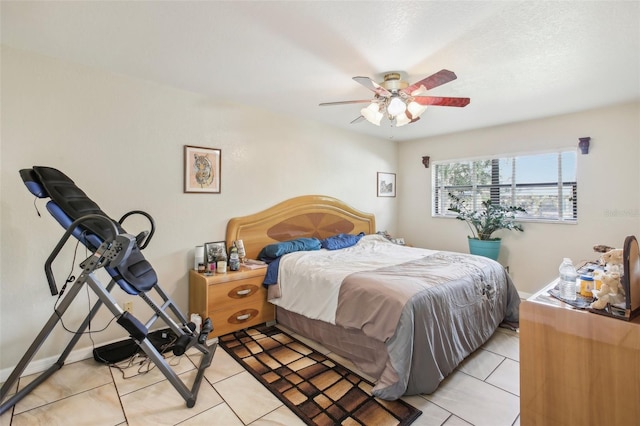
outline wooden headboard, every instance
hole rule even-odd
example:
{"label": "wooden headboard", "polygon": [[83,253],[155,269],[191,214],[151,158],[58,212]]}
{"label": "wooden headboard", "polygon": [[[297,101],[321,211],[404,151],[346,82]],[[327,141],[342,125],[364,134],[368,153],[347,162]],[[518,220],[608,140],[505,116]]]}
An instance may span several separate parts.
{"label": "wooden headboard", "polygon": [[314,237],[321,239],[340,233],[347,233],[356,234],[362,232],[369,234],[375,233],[375,218],[373,214],[361,212],[333,197],[318,195],[307,195],[293,198],[282,202],[255,214],[230,219],[227,225],[226,236],[226,244],[230,245],[237,240],[243,240],[247,258],[255,259],[262,248],[271,243],[305,237]]}

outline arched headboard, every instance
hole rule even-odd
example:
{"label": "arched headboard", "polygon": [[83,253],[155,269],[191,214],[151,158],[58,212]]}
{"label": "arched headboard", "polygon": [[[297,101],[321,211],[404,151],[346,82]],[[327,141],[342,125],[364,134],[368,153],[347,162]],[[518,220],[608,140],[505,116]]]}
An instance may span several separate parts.
{"label": "arched headboard", "polygon": [[226,241],[229,246],[236,240],[243,240],[247,258],[255,259],[262,248],[267,245],[276,242],[305,237],[314,237],[321,239],[340,233],[347,233],[356,234],[362,232],[369,234],[375,233],[375,218],[373,214],[365,213],[358,210],[333,197],[318,195],[307,195],[289,199],[260,212],[250,215],[230,219],[227,225],[226,236]]}

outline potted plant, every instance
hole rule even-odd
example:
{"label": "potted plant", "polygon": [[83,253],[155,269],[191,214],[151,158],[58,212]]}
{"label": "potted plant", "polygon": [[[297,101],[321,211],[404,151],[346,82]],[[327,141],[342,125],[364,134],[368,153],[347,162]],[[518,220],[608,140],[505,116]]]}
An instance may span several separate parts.
{"label": "potted plant", "polygon": [[492,238],[493,233],[501,229],[514,230],[524,232],[523,227],[516,222],[518,212],[526,213],[525,208],[514,206],[505,206],[498,204],[493,204],[490,199],[483,201],[481,210],[473,210],[468,207],[463,199],[449,192],[451,202],[448,210],[457,213],[457,219],[465,221],[472,231],[473,236],[468,236],[470,252],[497,260],[500,248],[501,238]]}

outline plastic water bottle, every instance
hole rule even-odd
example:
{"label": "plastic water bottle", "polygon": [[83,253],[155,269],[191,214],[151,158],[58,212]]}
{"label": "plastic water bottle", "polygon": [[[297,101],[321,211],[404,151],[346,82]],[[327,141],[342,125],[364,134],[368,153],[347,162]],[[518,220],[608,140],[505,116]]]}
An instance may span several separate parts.
{"label": "plastic water bottle", "polygon": [[559,268],[560,281],[559,284],[560,296],[567,300],[576,300],[577,296],[576,297],[577,288],[576,284],[577,274],[576,270],[570,258],[564,258],[562,263]]}
{"label": "plastic water bottle", "polygon": [[202,319],[200,315],[195,313],[192,313],[190,317],[190,321],[195,324],[195,328],[194,332],[199,333],[201,329],[202,323]]}

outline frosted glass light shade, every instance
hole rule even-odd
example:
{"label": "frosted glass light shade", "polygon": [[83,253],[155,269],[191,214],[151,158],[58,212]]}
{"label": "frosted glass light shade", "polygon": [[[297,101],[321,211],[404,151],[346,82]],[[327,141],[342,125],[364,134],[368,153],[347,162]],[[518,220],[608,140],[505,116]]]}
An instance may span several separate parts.
{"label": "frosted glass light shade", "polygon": [[395,117],[396,116],[402,114],[406,111],[407,107],[405,103],[399,98],[397,97],[393,97],[389,103],[387,107],[387,111],[390,115]]}
{"label": "frosted glass light shade", "polygon": [[396,123],[396,127],[400,127],[410,123],[411,120],[407,117],[406,113],[401,113],[403,114],[400,114],[395,117]]}
{"label": "frosted glass light shade", "polygon": [[379,105],[373,101],[369,106],[361,109],[361,114],[366,120],[375,125],[380,126],[381,118],[382,120],[383,115],[380,111]]}
{"label": "frosted glass light shade", "polygon": [[422,113],[424,113],[427,107],[427,106],[418,103],[414,101],[413,101],[408,104],[407,108],[411,115],[415,118],[419,117]]}

